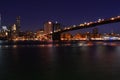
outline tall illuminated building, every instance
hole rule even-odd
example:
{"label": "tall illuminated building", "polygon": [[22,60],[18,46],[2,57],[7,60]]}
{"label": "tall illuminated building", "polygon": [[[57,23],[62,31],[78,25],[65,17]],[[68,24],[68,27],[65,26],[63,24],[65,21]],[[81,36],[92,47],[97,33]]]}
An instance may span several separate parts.
{"label": "tall illuminated building", "polygon": [[45,34],[49,34],[52,33],[53,27],[53,22],[48,21],[48,23],[47,21],[44,25],[44,32]]}
{"label": "tall illuminated building", "polygon": [[20,25],[21,27],[20,22],[20,17],[19,15],[16,19],[16,22],[12,25],[9,27],[9,31],[10,29],[9,34],[9,38],[11,39],[15,39],[19,37],[20,35]]}
{"label": "tall illuminated building", "polygon": [[0,16],[0,29],[2,26],[1,17],[1,13]]}
{"label": "tall illuminated building", "polygon": [[[44,25],[44,32],[45,34],[49,34],[53,32],[53,22],[49,21],[47,22],[45,22]],[[52,35],[47,35],[47,39],[50,40],[52,40]]]}
{"label": "tall illuminated building", "polygon": [[10,26],[9,30],[10,30],[9,34],[9,38],[12,39],[14,39],[18,37],[18,34],[16,30],[17,30],[17,28],[16,24],[12,24],[14,25]]}
{"label": "tall illuminated building", "polygon": [[44,26],[44,30],[45,34],[49,34],[54,32],[53,31],[60,29],[61,25],[61,24],[56,21],[55,23],[49,21],[45,23]]}
{"label": "tall illuminated building", "polygon": [[[49,21],[45,23],[44,26],[44,33],[46,34],[50,34],[54,32],[55,32],[55,31],[60,29],[61,24],[57,22],[54,23],[50,21]],[[52,39],[52,35],[48,35],[48,39]]]}
{"label": "tall illuminated building", "polygon": [[16,32],[18,35],[19,36],[21,24],[20,26],[20,17],[19,15],[16,19]]}

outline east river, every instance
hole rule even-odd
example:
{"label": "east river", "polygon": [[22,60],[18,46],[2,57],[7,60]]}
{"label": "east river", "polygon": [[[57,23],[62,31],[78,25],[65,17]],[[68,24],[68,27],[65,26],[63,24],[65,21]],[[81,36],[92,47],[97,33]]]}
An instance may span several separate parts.
{"label": "east river", "polygon": [[95,42],[87,41],[89,42],[83,41],[81,41],[74,44],[69,43],[69,42],[65,44],[51,44],[53,43],[47,44],[34,45],[29,44],[23,45],[25,44],[19,45],[8,44],[10,45],[4,44],[5,45],[1,44],[0,47],[0,80],[120,80],[120,41],[110,42],[105,41],[107,42],[99,41]]}

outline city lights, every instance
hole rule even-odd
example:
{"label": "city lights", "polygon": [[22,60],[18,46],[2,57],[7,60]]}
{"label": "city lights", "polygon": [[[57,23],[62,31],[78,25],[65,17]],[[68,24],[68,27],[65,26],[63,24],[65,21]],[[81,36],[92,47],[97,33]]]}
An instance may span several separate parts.
{"label": "city lights", "polygon": [[52,24],[52,22],[47,22],[50,24]]}
{"label": "city lights", "polygon": [[53,40],[54,37],[54,40],[120,40],[120,34],[110,33],[106,34],[102,34],[98,33],[98,29],[96,28],[94,28],[92,33],[88,32],[84,33],[80,33],[75,35],[73,35],[67,31],[71,31],[79,29],[83,29],[92,27],[106,24],[113,23],[120,21],[120,16],[116,16],[118,17],[113,17],[106,19],[99,19],[96,21],[85,22],[78,25],[67,26],[63,28],[61,28],[61,24],[60,23],[56,21],[57,22],[53,22],[49,21],[45,23],[43,29],[38,30],[34,32],[30,31],[24,32],[20,31],[21,24],[20,23],[20,17],[17,17],[16,19],[16,23],[11,26],[8,28],[7,26],[3,26],[0,32],[0,39],[3,40],[13,40],[17,41],[21,40],[19,41],[31,40],[46,41]]}

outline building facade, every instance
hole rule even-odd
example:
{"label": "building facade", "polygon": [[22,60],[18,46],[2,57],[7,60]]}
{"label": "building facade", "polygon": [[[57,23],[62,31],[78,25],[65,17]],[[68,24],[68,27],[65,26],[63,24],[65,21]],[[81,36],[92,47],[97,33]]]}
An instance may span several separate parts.
{"label": "building facade", "polygon": [[54,22],[56,23],[49,21],[45,23],[44,26],[44,32],[47,36],[48,40],[52,40],[52,35],[47,35],[50,34],[56,31],[56,30],[60,30],[60,25],[61,27],[60,23]]}

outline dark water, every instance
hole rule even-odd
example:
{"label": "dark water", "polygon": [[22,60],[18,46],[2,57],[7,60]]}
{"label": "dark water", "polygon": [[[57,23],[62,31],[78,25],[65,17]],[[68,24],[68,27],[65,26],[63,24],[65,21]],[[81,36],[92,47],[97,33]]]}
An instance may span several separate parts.
{"label": "dark water", "polygon": [[0,80],[120,80],[120,42],[115,43],[117,42],[111,43],[112,42],[107,43],[99,42],[94,43],[90,42],[89,43],[81,42],[77,44],[63,44],[61,45],[57,44],[51,45],[53,44],[45,45],[1,45],[0,48]]}

